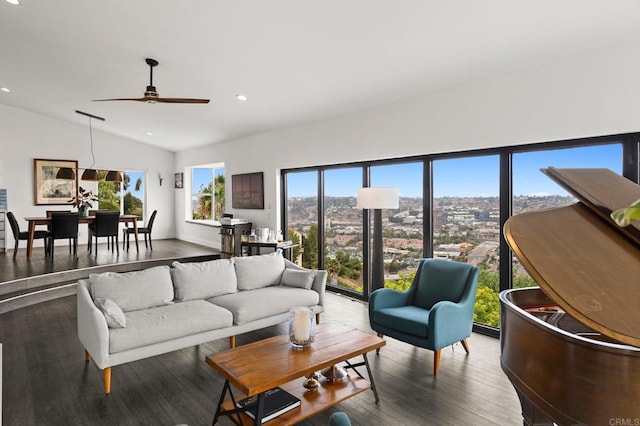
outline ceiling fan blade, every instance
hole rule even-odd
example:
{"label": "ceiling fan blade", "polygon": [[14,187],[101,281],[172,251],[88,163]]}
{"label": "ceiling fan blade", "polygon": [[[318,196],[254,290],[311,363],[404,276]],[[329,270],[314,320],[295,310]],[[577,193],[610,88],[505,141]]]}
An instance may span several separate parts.
{"label": "ceiling fan blade", "polygon": [[205,104],[210,102],[210,100],[208,99],[183,98],[162,98],[158,97],[160,98],[155,98],[155,102],[162,103],[184,103],[201,104]]}
{"label": "ceiling fan blade", "polygon": [[133,101],[153,103],[164,103],[187,104],[206,104],[210,102],[210,99],[185,98],[163,98],[159,97],[156,87],[153,84],[153,68],[158,65],[158,61],[151,58],[147,58],[145,59],[150,71],[150,81],[148,86],[146,87],[145,96],[140,98],[116,98],[92,100],[95,101]]}
{"label": "ceiling fan blade", "polygon": [[91,100],[94,101],[100,101],[98,102],[105,101],[137,101],[146,102],[153,99],[154,98],[147,97],[144,97],[140,98],[117,98],[107,99],[103,99]]}

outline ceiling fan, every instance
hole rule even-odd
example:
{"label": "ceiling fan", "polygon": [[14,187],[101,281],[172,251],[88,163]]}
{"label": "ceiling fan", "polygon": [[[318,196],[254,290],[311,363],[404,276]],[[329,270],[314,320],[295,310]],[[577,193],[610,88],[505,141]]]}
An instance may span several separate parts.
{"label": "ceiling fan", "polygon": [[150,82],[145,91],[144,97],[138,98],[123,98],[103,99],[93,100],[96,101],[135,101],[151,103],[161,103],[204,104],[209,103],[210,99],[180,98],[166,98],[160,97],[153,83],[153,68],[159,64],[157,60],[149,58],[146,58],[146,62],[150,68]]}

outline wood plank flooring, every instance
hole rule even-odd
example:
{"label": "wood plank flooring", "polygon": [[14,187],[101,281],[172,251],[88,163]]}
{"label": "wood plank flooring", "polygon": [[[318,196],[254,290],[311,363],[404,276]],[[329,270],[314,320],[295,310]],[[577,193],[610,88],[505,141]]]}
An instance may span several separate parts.
{"label": "wood plank flooring", "polygon": [[[211,425],[214,408],[223,386],[223,379],[205,363],[206,355],[228,348],[228,338],[119,366],[113,367],[112,395],[104,396],[101,373],[92,362],[85,363],[83,350],[77,338],[75,296],[69,296],[0,314],[0,341],[3,345],[3,425]],[[354,425],[522,425],[518,399],[510,383],[499,367],[499,340],[475,333],[469,340],[471,354],[467,356],[460,345],[443,350],[440,371],[436,379],[432,375],[433,353],[389,338],[380,355],[370,354],[369,358],[381,400],[379,406],[375,405],[372,392],[365,392],[307,420],[301,425],[327,425],[329,416],[336,411],[347,411]],[[327,313],[322,314],[322,321],[335,320],[369,332],[366,304],[334,293],[327,293]],[[286,332],[284,324],[236,337],[238,345]],[[222,419],[219,424],[233,424],[227,419]]]}

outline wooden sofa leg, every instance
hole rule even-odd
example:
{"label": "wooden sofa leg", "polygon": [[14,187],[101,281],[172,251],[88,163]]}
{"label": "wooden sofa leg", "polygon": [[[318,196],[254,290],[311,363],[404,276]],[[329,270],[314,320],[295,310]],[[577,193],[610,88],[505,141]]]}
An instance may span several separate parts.
{"label": "wooden sofa leg", "polygon": [[[383,338],[384,337],[382,333],[377,333],[377,336],[381,338]],[[377,348],[376,351],[377,356],[380,352],[380,348]]]}
{"label": "wooden sofa leg", "polygon": [[111,384],[111,367],[108,367],[103,370],[104,380],[104,386],[105,394],[110,394]]}
{"label": "wooden sofa leg", "polygon": [[461,343],[467,354],[469,354],[470,353],[467,341],[468,340],[464,339],[459,343]]}
{"label": "wooden sofa leg", "polygon": [[230,336],[229,338],[230,348],[235,348],[236,344],[236,336]]}
{"label": "wooden sofa leg", "polygon": [[434,377],[436,376],[439,368],[440,362],[441,349],[436,351],[434,351],[434,358],[433,373]]}
{"label": "wooden sofa leg", "polygon": [[320,313],[316,313],[315,315],[316,317],[316,324],[320,324]]}
{"label": "wooden sofa leg", "polygon": [[85,361],[89,361],[90,359],[90,353],[89,355],[88,351],[85,350]]}

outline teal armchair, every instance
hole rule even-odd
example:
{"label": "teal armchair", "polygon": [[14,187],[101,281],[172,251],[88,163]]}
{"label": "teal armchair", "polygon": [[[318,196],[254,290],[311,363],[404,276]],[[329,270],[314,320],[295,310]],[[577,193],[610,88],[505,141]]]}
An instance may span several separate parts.
{"label": "teal armchair", "polygon": [[460,341],[468,354],[469,350],[466,340],[471,334],[473,322],[473,315],[478,283],[479,269],[469,264],[453,261],[429,258],[421,260],[411,286],[407,291],[401,292],[386,288],[375,290],[369,297],[369,314],[370,326],[381,337],[385,335],[416,346],[434,351],[433,375],[437,375],[439,366],[441,349]]}

